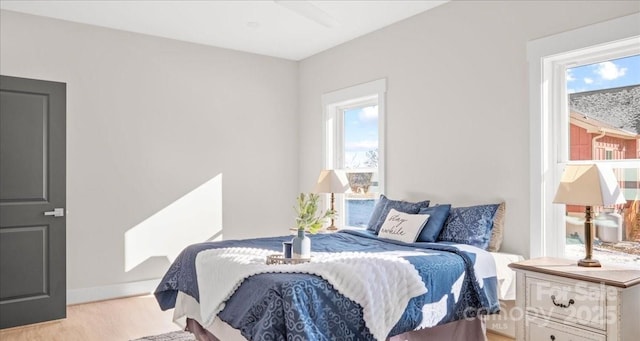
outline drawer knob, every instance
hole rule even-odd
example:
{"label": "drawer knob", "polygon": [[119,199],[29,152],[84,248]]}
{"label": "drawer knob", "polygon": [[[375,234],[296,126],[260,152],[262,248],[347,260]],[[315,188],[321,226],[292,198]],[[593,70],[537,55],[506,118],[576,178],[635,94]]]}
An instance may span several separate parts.
{"label": "drawer knob", "polygon": [[[570,299],[566,305],[561,303],[557,303],[555,300],[555,295],[551,295],[551,297],[552,301],[555,306],[563,308],[567,308],[573,304],[576,302],[572,299]],[[552,334],[552,340],[556,339],[555,338]]]}
{"label": "drawer knob", "polygon": [[556,339],[557,338],[553,335],[551,335],[550,337],[550,341],[551,339],[552,341]]}

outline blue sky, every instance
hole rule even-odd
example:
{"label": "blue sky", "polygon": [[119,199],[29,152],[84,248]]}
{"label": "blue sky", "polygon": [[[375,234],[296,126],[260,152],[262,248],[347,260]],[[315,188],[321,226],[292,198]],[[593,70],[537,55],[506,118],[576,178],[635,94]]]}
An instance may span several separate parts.
{"label": "blue sky", "polygon": [[376,106],[361,107],[345,110],[344,115],[345,167],[348,168],[364,167],[365,156],[367,151],[378,149],[378,107]]}
{"label": "blue sky", "polygon": [[619,87],[640,84],[640,55],[610,60],[605,62],[586,65],[568,69],[567,72],[567,91],[571,93],[588,91]]}

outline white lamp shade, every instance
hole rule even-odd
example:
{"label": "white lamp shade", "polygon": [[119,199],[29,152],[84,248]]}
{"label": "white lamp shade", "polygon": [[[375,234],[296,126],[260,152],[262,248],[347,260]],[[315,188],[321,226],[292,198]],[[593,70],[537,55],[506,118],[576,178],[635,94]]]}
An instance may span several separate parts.
{"label": "white lamp shade", "polygon": [[349,189],[348,181],[344,172],[337,170],[323,170],[320,174],[317,182],[313,190],[314,193],[346,193]]}
{"label": "white lamp shade", "polygon": [[567,165],[565,169],[553,202],[573,205],[594,206],[603,206],[627,203],[611,168],[598,164],[590,164],[588,165]]}

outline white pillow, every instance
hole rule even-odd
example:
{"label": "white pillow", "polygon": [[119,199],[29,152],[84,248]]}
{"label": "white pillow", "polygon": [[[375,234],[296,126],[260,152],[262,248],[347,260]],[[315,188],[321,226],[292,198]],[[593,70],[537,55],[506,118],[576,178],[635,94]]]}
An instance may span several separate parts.
{"label": "white pillow", "polygon": [[429,216],[428,214],[411,214],[400,212],[394,209],[391,209],[382,225],[378,235],[381,238],[396,240],[408,243],[414,243],[428,220]]}

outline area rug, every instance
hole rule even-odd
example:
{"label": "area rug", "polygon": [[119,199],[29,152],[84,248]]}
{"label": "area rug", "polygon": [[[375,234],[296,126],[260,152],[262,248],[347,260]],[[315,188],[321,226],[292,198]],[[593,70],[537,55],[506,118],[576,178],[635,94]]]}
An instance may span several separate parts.
{"label": "area rug", "polygon": [[184,331],[176,331],[163,334],[151,336],[148,336],[141,338],[132,341],[195,341],[195,337],[192,333]]}

